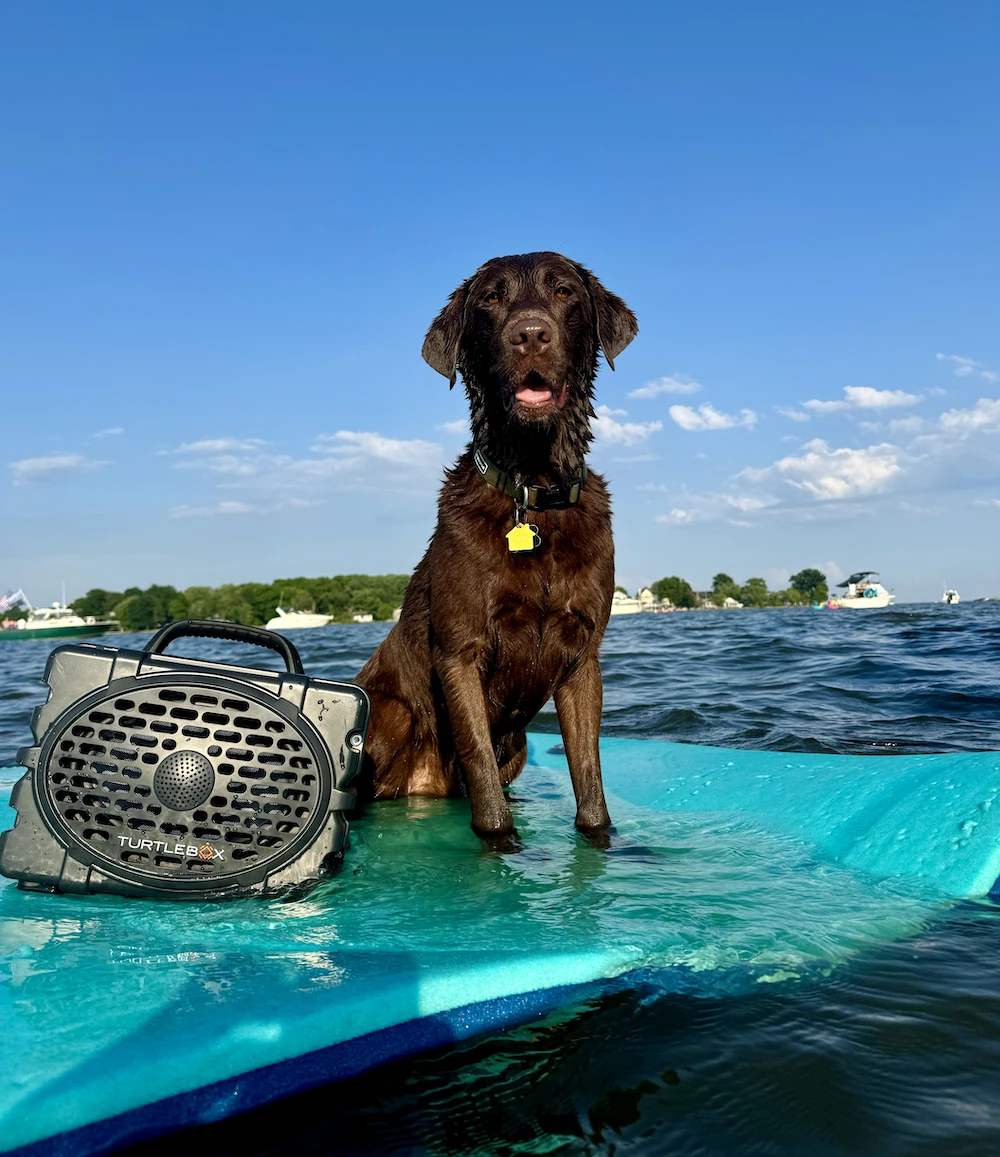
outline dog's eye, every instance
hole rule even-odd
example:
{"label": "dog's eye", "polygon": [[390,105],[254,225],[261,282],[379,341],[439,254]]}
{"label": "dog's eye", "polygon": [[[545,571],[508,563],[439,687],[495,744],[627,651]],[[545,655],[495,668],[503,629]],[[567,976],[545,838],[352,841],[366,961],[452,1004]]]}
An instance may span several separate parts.
{"label": "dog's eye", "polygon": [[489,305],[497,305],[500,301],[500,295],[498,291],[494,290],[487,292],[484,296],[484,302]]}
{"label": "dog's eye", "polygon": [[555,292],[555,296],[561,300],[566,300],[572,296],[572,290],[567,286],[559,286]]}

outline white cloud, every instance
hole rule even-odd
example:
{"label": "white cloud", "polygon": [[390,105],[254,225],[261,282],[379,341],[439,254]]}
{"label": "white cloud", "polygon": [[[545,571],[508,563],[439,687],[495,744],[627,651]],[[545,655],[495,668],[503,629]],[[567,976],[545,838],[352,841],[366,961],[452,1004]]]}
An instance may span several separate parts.
{"label": "white cloud", "polygon": [[703,404],[696,409],[682,405],[670,406],[669,412],[671,417],[679,426],[688,431],[696,431],[719,430],[740,427],[752,428],[758,420],[756,414],[748,409],[741,410],[739,415],[726,414],[716,410],[709,404]]}
{"label": "white cloud", "polygon": [[258,474],[262,464],[271,460],[264,456],[248,458],[233,454],[221,454],[210,457],[184,460],[174,464],[174,469],[207,471],[211,473],[241,477],[248,477]]}
{"label": "white cloud", "polygon": [[416,439],[404,440],[390,438],[371,432],[359,432],[342,430],[330,435],[320,435],[317,446],[312,447],[314,452],[325,453],[336,457],[346,462],[358,462],[365,459],[373,459],[397,466],[420,467],[437,467],[442,461],[443,449],[439,444]]}
{"label": "white cloud", "polygon": [[184,504],[171,508],[169,518],[210,517],[224,515],[243,515],[255,512],[255,508],[247,503],[236,501],[223,501],[213,505],[196,507]]}
{"label": "white cloud", "polygon": [[879,409],[913,405],[921,400],[919,396],[900,390],[878,390],[872,387],[848,386],[844,388],[845,399],[834,401],[826,401],[814,399],[802,403],[803,407],[815,413],[828,413],[841,412],[856,409]]}
{"label": "white cloud", "polygon": [[597,415],[592,424],[598,441],[604,443],[631,446],[647,440],[653,433],[662,430],[662,421],[645,422],[617,422],[615,415],[626,416],[626,411],[613,410],[603,405],[596,408]]}
{"label": "white cloud", "polygon": [[966,436],[973,433],[1000,433],[1000,399],[980,398],[971,409],[955,409],[946,411],[940,415],[939,422],[940,429],[946,434],[958,436]]}
{"label": "white cloud", "polygon": [[[281,495],[281,509],[291,506],[296,492],[313,502],[320,489],[402,490],[424,494],[436,482],[445,459],[442,445],[418,439],[407,440],[390,438],[371,431],[339,431],[318,436],[310,454],[302,457],[275,453],[263,439],[217,439],[188,443],[169,454],[180,455],[173,468],[217,477],[218,485],[235,501],[249,498],[255,510],[275,511],[275,495]],[[171,517],[202,517],[217,514],[246,513],[238,507],[208,503],[174,508]]]}
{"label": "white cloud", "polygon": [[721,495],[721,499],[726,504],[745,513],[755,513],[777,504],[777,500],[769,495],[761,496],[739,495]]}
{"label": "white cloud", "polygon": [[650,453],[619,455],[610,456],[605,459],[608,463],[618,464],[628,466],[632,466],[659,460],[659,455],[649,452]]}
{"label": "white cloud", "polygon": [[[711,493],[704,495],[684,493],[680,500],[685,504],[673,507],[668,513],[655,516],[655,521],[670,525],[681,526],[695,523],[724,520],[735,526],[746,527],[753,524],[743,519],[734,518],[734,512],[747,516],[757,515],[771,507],[778,505],[778,500],[770,494],[764,493],[755,495],[743,493],[735,494]],[[664,491],[666,487],[647,484],[636,489]]]}
{"label": "white cloud", "polygon": [[871,433],[878,433],[886,430],[893,434],[918,434],[927,426],[924,419],[914,414],[904,418],[893,419],[887,423],[876,421],[857,421],[858,428]]}
{"label": "white cloud", "polygon": [[13,478],[14,485],[18,486],[41,481],[55,480],[101,469],[109,464],[109,462],[90,459],[79,453],[59,453],[46,456],[25,459],[9,463]]}
{"label": "white cloud", "polygon": [[469,422],[467,418],[462,418],[452,421],[442,423],[439,428],[450,434],[459,435],[467,435],[469,432]]}
{"label": "white cloud", "polygon": [[285,511],[311,508],[322,504],[322,501],[286,495],[273,500],[255,504],[234,500],[224,500],[216,503],[200,506],[184,504],[173,507],[169,512],[169,518],[195,518],[233,515],[238,516],[250,514],[272,514]]}
{"label": "white cloud", "polygon": [[120,427],[115,427],[102,430],[98,432],[93,436],[96,438],[100,438],[120,435],[124,433],[124,428]]}
{"label": "white cloud", "polygon": [[889,431],[895,434],[901,433],[908,434],[919,433],[924,426],[924,420],[917,415],[912,415],[905,418],[895,419],[888,423],[888,427]]}
{"label": "white cloud", "polygon": [[225,438],[218,439],[205,439],[181,445],[175,452],[179,454],[186,454],[219,453],[256,450],[267,444],[263,439],[251,438],[247,439]]}
{"label": "white cloud", "polygon": [[883,443],[863,449],[839,448],[832,450],[823,439],[815,439],[805,444],[803,455],[786,457],[763,469],[746,468],[740,476],[752,481],[780,479],[822,501],[828,501],[870,494],[882,490],[901,470],[899,448]]}
{"label": "white cloud", "polygon": [[790,420],[801,423],[810,421],[810,415],[794,408],[786,407],[778,407],[777,412]]}
{"label": "white cloud", "polygon": [[978,376],[992,382],[1000,381],[1000,373],[985,368],[983,364],[969,357],[939,353],[936,356],[937,360],[951,363],[953,368],[952,372],[956,376],[962,378]]}
{"label": "white cloud", "polygon": [[656,516],[655,521],[672,525],[687,525],[704,520],[706,516],[700,511],[693,509],[674,508],[669,513]]}
{"label": "white cloud", "polygon": [[699,392],[702,388],[700,383],[684,376],[666,376],[648,383],[630,392],[628,396],[632,398],[647,399],[667,394],[680,395],[689,395]]}

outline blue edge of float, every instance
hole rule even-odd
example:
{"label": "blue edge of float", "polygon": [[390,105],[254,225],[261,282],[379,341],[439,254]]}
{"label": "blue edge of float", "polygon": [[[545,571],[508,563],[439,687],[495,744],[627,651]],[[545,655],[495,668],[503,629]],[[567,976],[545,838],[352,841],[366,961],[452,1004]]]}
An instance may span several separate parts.
{"label": "blue edge of float", "polygon": [[[609,792],[633,805],[663,811],[709,812],[738,810],[806,840],[839,864],[882,878],[917,877],[938,891],[943,899],[984,896],[995,891],[1000,873],[1000,795],[1000,755],[993,753],[881,757],[742,751],[633,740],[602,739],[602,759]],[[35,1138],[10,1150],[0,1135],[0,1150],[26,1157],[81,1157],[103,1153],[185,1127],[214,1121],[328,1082],[353,1076],[378,1065],[481,1033],[515,1024],[614,986],[641,983],[641,973],[609,967],[610,975],[501,995],[411,1019],[182,1092],[46,1137],[41,1124]],[[530,736],[530,764],[563,771],[567,768],[556,736]],[[5,808],[10,783],[0,784],[0,817],[11,817]]]}
{"label": "blue edge of float", "polygon": [[580,996],[595,985],[579,985],[547,989],[481,1002],[429,1017],[423,1017],[164,1099],[92,1124],[8,1151],[16,1157],[95,1157],[126,1145],[154,1139],[182,1128],[214,1122],[333,1081],[345,1079],[388,1062],[446,1045],[479,1033],[521,1023]]}

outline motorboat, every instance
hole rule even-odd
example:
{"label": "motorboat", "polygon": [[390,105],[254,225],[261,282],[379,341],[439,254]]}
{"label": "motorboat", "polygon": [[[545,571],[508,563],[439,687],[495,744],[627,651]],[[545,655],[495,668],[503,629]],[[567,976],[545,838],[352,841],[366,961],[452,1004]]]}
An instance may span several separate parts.
{"label": "motorboat", "polygon": [[878,572],[855,572],[845,581],[837,584],[838,588],[845,589],[845,594],[830,599],[829,604],[833,607],[859,609],[876,609],[892,606],[895,596],[881,584]]}
{"label": "motorboat", "polygon": [[960,596],[958,591],[953,588],[946,588],[943,593],[941,600],[942,603],[953,605],[960,603]]}
{"label": "motorboat", "polygon": [[33,607],[22,591],[10,592],[1,599],[4,611],[15,606],[23,606],[28,612],[26,619],[12,620],[5,617],[0,625],[0,640],[69,638],[100,635],[119,628],[113,620],[99,620],[93,616],[81,617],[70,607],[55,601],[51,607]]}
{"label": "motorboat", "polygon": [[626,592],[616,589],[613,594],[610,612],[612,616],[616,615],[635,614],[640,613],[642,606],[638,598],[631,597]]}
{"label": "motorboat", "polygon": [[290,607],[280,607],[276,608],[276,616],[265,623],[266,629],[279,631],[307,629],[322,627],[330,623],[335,616],[310,612],[297,611]]}

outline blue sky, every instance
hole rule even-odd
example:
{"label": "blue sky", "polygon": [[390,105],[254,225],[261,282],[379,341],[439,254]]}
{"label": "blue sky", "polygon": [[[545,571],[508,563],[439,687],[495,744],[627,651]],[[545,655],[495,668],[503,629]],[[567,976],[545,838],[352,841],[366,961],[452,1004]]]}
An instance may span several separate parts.
{"label": "blue sky", "polygon": [[998,153],[1000,10],[994,3],[642,3],[561,5],[174,3],[5,3],[1,43],[0,378],[4,393],[0,586],[22,586],[36,603],[96,586],[215,583],[291,575],[411,570],[431,533],[440,471],[464,446],[463,396],[420,361],[421,337],[450,290],[489,256],[551,247],[587,264],[637,312],[641,335],[599,379],[600,431],[592,462],[612,480],[619,580],[631,587],[676,572],[703,588],[718,570],[779,585],[801,566],[818,565],[831,576],[875,567],[903,601],[939,597],[943,579],[969,597],[1000,593],[1000,157]]}

